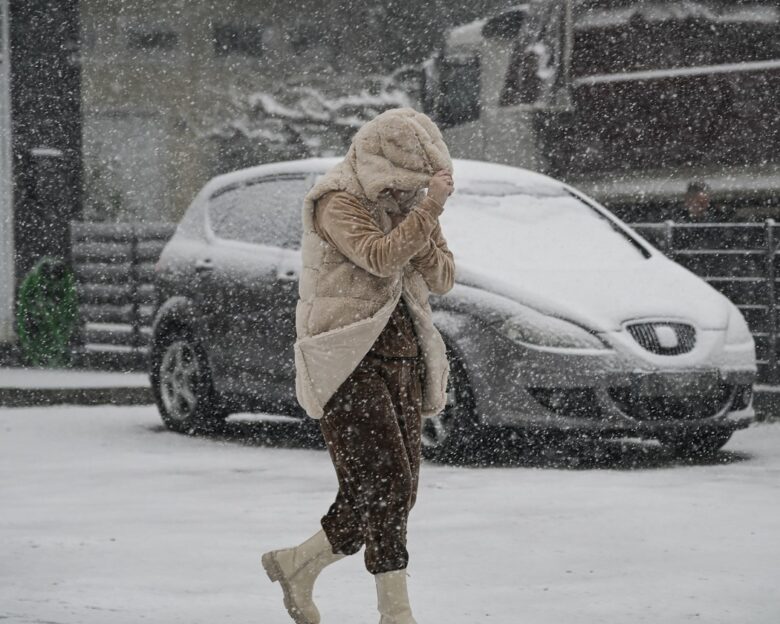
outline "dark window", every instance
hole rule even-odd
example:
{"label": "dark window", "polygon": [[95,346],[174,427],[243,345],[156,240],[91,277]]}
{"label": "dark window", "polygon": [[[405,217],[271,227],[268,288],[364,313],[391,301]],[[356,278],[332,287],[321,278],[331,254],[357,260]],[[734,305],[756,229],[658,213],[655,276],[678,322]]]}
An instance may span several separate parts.
{"label": "dark window", "polygon": [[480,86],[481,70],[480,60],[476,57],[466,57],[462,58],[445,58],[441,60],[439,68],[441,96],[441,103],[437,112],[437,120],[444,126],[452,126],[479,119],[480,113],[480,102],[481,90]]}
{"label": "dark window", "polygon": [[258,58],[263,55],[263,29],[258,26],[239,26],[227,24],[214,25],[213,32],[215,54],[219,56],[224,56],[235,54]]}
{"label": "dark window", "polygon": [[209,218],[211,227],[215,235],[220,238],[255,244],[291,248],[299,247],[302,232],[301,209],[304,196],[311,184],[305,177],[273,177],[260,179],[243,184],[237,188],[216,191],[211,197],[209,209]]}
{"label": "dark window", "polygon": [[128,33],[128,47],[132,49],[143,50],[171,50],[175,48],[178,42],[178,34],[173,31],[166,31],[161,30],[157,31],[136,31]]}

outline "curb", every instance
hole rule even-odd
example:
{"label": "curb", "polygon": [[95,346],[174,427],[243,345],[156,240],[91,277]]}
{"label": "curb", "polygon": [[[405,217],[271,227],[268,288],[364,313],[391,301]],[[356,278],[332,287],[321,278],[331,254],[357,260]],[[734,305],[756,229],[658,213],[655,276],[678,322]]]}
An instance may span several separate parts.
{"label": "curb", "polygon": [[148,405],[154,402],[150,387],[137,387],[66,388],[0,388],[0,406],[9,407],[24,407],[62,405],[83,405],[87,406],[100,405]]}

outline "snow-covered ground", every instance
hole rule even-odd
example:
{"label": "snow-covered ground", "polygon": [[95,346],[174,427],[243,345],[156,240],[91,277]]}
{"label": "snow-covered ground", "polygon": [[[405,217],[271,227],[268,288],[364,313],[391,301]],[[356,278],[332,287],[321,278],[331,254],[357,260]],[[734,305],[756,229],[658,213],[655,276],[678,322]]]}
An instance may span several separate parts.
{"label": "snow-covered ground", "polygon": [[[42,622],[64,624],[212,623],[284,624],[290,621],[282,607],[280,588],[266,579],[258,561],[263,550],[294,544],[314,532],[335,491],[335,477],[326,452],[295,446],[295,427],[282,420],[235,424],[235,435],[221,438],[189,437],[164,431],[153,407],[54,407],[0,410],[0,621],[14,623]],[[609,446],[606,460],[575,469],[566,462],[510,461],[501,466],[484,468],[423,465],[420,498],[410,520],[410,593],[419,623],[676,623],[681,622],[766,624],[780,622],[780,425],[763,424],[738,433],[713,462],[690,464],[677,462],[655,445]],[[315,591],[325,624],[376,623],[373,581],[357,555],[326,570]]]}

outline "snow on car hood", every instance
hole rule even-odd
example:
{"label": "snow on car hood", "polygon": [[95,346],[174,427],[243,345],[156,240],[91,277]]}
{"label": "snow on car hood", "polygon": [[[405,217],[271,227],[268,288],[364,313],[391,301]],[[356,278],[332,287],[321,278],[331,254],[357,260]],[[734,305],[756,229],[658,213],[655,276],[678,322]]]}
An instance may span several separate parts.
{"label": "snow on car hood", "polygon": [[626,321],[644,318],[674,319],[692,322],[702,329],[724,329],[728,324],[729,305],[721,295],[698,277],[669,261],[659,258],[650,259],[642,270],[607,269],[598,273],[588,270],[555,270],[515,271],[498,268],[492,271],[476,268],[467,256],[457,255],[457,246],[453,243],[456,250],[456,281],[506,297],[547,314],[571,320],[597,331],[616,331]]}
{"label": "snow on car hood", "polygon": [[625,321],[651,317],[689,321],[704,329],[722,329],[727,326],[730,305],[724,297],[700,278],[654,251],[649,259],[614,223],[561,187],[513,189],[511,184],[492,183],[484,187],[471,187],[450,199],[441,218],[443,232],[455,257],[457,281],[513,300],[545,313],[575,321],[597,331],[618,330]]}

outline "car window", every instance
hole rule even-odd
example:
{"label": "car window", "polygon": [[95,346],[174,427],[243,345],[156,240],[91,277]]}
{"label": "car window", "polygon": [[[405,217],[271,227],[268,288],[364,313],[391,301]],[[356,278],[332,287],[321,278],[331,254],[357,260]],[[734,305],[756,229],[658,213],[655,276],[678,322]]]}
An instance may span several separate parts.
{"label": "car window", "polygon": [[212,230],[218,238],[256,244],[293,248],[299,246],[302,232],[301,209],[304,196],[310,185],[308,177],[275,177],[262,178],[231,186],[216,192],[211,197],[209,207],[209,219]]}

